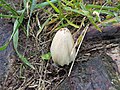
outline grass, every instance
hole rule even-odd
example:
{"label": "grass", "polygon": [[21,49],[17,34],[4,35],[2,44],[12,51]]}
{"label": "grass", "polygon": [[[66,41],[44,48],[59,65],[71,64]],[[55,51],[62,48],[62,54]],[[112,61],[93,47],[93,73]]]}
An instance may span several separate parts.
{"label": "grass", "polygon": [[[49,26],[53,24],[54,24],[54,26],[50,33],[63,27],[72,27],[76,29],[84,28],[88,23],[93,25],[95,28],[101,32],[102,32],[100,28],[98,27],[98,23],[101,23],[107,20],[108,21],[110,20],[108,19],[115,18],[116,20],[115,24],[116,23],[120,21],[119,13],[120,13],[119,8],[120,10],[120,3],[115,3],[117,4],[112,5],[110,0],[106,0],[102,5],[92,4],[87,4],[81,0],[46,0],[46,2],[38,3],[36,3],[36,0],[23,0],[23,5],[21,8],[21,10],[17,10],[10,6],[6,1],[2,0],[0,0],[0,7],[1,7],[9,12],[6,14],[2,13],[1,12],[0,17],[10,18],[14,18],[15,20],[14,25],[13,32],[8,42],[6,42],[2,47],[1,45],[0,50],[4,50],[7,47],[11,40],[13,40],[13,44],[16,52],[20,59],[27,65],[34,69],[33,65],[30,64],[28,60],[24,56],[20,54],[17,48],[18,48],[19,33],[19,29],[22,28],[24,33],[25,33],[27,38],[29,38],[32,19],[33,17],[33,13],[37,12],[40,8],[41,9],[46,13],[49,14],[49,18],[46,19],[45,22],[41,24],[41,22],[37,19],[37,24],[39,28],[35,36],[37,39],[46,26]],[[23,24],[23,22],[27,17],[27,25],[26,28]],[[49,8],[52,8],[52,14],[49,10]],[[102,17],[101,17],[104,13],[104,20],[102,20]],[[47,10],[44,8],[49,7]],[[40,18],[37,15],[36,18]],[[41,57],[44,58],[44,55]],[[80,44],[80,41],[79,42]],[[49,55],[49,52],[48,53]]]}

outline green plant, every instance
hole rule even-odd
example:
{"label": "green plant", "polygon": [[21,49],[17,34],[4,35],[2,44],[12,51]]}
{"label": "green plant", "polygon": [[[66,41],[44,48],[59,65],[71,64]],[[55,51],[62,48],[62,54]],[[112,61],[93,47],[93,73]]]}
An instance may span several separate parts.
{"label": "green plant", "polygon": [[13,31],[11,36],[8,42],[6,42],[2,47],[1,45],[0,50],[2,50],[6,49],[6,48],[12,39],[13,39],[13,45],[16,52],[19,57],[22,61],[23,62],[27,65],[34,69],[33,65],[31,65],[27,59],[22,55],[19,53],[17,49],[18,45],[19,33],[18,35],[20,26],[22,26],[22,21],[23,23],[26,8],[22,8],[24,9],[19,12],[21,13],[19,13],[14,9],[7,3],[3,0],[0,0],[1,4],[0,5],[5,9],[9,11],[10,11],[10,15],[5,15],[1,14],[0,16],[2,17],[11,18],[11,17],[16,19],[14,23]]}
{"label": "green plant", "polygon": [[[6,15],[3,13],[0,14],[0,17],[10,18],[14,18],[15,20],[12,34],[10,38],[9,37],[9,41],[7,41],[4,45],[0,47],[0,51],[4,50],[8,46],[12,39],[13,41],[13,45],[16,52],[19,57],[23,63],[29,66],[34,69],[33,65],[31,65],[27,59],[28,58],[26,58],[18,52],[17,46],[18,48],[19,33],[19,28],[23,27],[21,28],[25,31],[24,32],[29,39],[29,34],[30,22],[32,15],[32,14],[34,10],[35,9],[49,5],[49,4],[48,2],[44,2],[40,4],[36,4],[36,0],[23,0],[23,8],[22,6],[21,10],[16,10],[10,5],[5,1],[4,0],[0,0],[0,7],[1,7],[10,13],[6,13],[8,14]],[[43,28],[50,19],[50,17],[43,25],[39,25],[40,29],[37,34],[38,37],[39,33],[43,30]],[[27,16],[28,16],[28,20],[27,27],[24,27],[22,24],[24,20],[26,17]],[[50,1],[54,3],[58,1],[56,0],[52,0],[53,1]],[[26,13],[29,12],[31,13]]]}

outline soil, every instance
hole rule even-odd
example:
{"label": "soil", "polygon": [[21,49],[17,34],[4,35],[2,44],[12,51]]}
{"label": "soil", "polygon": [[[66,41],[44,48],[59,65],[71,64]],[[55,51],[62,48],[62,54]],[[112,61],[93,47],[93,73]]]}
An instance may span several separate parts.
{"label": "soil", "polygon": [[[7,76],[9,70],[11,66],[12,60],[13,59],[11,59],[14,52],[13,49],[12,43],[10,43],[6,49],[4,51],[0,51],[0,88],[1,86],[2,85],[4,80]],[[0,19],[0,46],[4,45],[7,41],[8,43],[9,38],[10,38],[12,31],[12,27],[13,25],[8,23],[7,20],[8,19]]]}
{"label": "soil", "polygon": [[[58,88],[53,90],[110,90],[110,88],[115,88],[113,89],[115,90],[119,90],[120,88],[119,89],[120,84],[119,86],[119,80],[117,80],[118,82],[116,85],[114,85],[110,82],[114,79],[117,78],[117,75],[114,74],[118,71],[115,70],[117,65],[115,63],[112,59],[111,57],[104,53],[100,54],[102,55],[95,55],[97,56],[92,58],[90,57],[88,61],[81,62],[79,61],[75,63],[73,70],[70,77],[66,77],[64,81],[60,83],[61,84],[57,87],[55,88]],[[116,86],[117,89],[115,89]]]}

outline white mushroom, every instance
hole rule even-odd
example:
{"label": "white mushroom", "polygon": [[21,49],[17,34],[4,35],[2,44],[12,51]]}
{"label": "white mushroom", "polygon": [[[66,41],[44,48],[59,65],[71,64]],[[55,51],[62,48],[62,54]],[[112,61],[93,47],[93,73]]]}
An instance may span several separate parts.
{"label": "white mushroom", "polygon": [[52,42],[51,47],[50,49],[52,58],[55,63],[61,66],[62,66],[66,65],[64,64],[69,65],[70,62],[74,60],[76,51],[74,47],[73,49],[74,45],[74,41],[70,32],[67,28],[63,28],[58,31],[57,32],[54,37]]}

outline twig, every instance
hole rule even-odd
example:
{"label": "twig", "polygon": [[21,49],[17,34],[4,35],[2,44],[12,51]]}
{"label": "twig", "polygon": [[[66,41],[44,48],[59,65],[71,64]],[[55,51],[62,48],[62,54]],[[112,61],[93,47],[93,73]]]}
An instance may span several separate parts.
{"label": "twig", "polygon": [[[75,55],[75,57],[70,68],[69,70],[68,77],[70,76],[72,70],[75,60],[75,58],[76,58],[80,48],[82,43],[88,29],[89,25],[88,23],[87,25],[84,29],[79,37],[81,38],[80,43],[78,47],[77,51]],[[77,44],[78,42],[79,44],[79,38],[78,38],[76,43],[75,44],[73,48],[75,48]],[[72,52],[71,51],[71,53],[72,53]]]}

